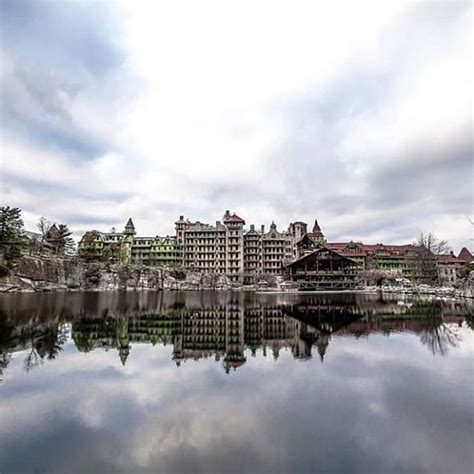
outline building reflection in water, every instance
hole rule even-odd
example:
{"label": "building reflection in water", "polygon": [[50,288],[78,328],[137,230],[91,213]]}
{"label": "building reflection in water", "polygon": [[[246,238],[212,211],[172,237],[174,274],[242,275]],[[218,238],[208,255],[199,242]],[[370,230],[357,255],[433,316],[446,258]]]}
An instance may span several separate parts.
{"label": "building reflection in water", "polygon": [[282,349],[289,349],[295,359],[312,359],[315,350],[322,363],[333,336],[363,337],[373,333],[387,334],[408,331],[419,335],[421,341],[435,354],[445,355],[450,346],[458,345],[459,337],[457,327],[465,323],[472,327],[472,306],[466,302],[450,302],[415,300],[400,300],[395,297],[383,298],[360,294],[264,295],[237,293],[83,293],[55,295],[9,295],[0,299],[0,378],[7,367],[13,352],[26,351],[24,366],[27,371],[46,360],[57,358],[70,334],[79,352],[87,352],[100,348],[117,350],[121,362],[125,365],[134,345],[140,343],[173,345],[173,359],[178,366],[190,359],[197,360],[211,357],[221,362],[226,373],[236,369],[246,363],[248,356],[255,356],[260,349],[265,357],[270,352],[276,361]]}

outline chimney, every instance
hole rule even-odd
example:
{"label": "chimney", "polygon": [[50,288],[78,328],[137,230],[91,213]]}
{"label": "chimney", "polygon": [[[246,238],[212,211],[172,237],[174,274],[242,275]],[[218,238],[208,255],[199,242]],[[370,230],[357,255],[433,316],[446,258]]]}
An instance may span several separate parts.
{"label": "chimney", "polygon": [[216,227],[219,227],[221,225],[221,221],[216,221]]}
{"label": "chimney", "polygon": [[225,217],[224,215],[225,219],[226,219],[230,217],[230,211],[228,210],[225,211]]}
{"label": "chimney", "polygon": [[253,231],[255,230],[255,228],[254,224],[251,224],[250,226],[250,230]]}
{"label": "chimney", "polygon": [[261,232],[262,234],[265,233],[265,226],[263,225],[261,225]]}

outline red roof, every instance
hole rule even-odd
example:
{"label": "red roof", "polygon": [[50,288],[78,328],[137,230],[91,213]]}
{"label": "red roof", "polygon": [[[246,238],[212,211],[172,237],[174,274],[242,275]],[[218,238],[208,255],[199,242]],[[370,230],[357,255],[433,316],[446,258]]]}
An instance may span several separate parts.
{"label": "red roof", "polygon": [[474,258],[470,251],[465,247],[463,247],[458,256],[458,258],[464,260],[462,261],[466,261],[471,262]]}
{"label": "red roof", "polygon": [[240,217],[234,213],[234,214],[224,220],[224,222],[232,222],[241,223],[245,224],[245,221]]}
{"label": "red roof", "polygon": [[[375,253],[378,251],[387,251],[392,256],[400,256],[404,255],[413,248],[413,244],[395,245],[373,244],[365,244],[361,242],[328,242],[324,245],[331,249],[336,250],[344,255],[351,256],[363,256],[367,254]],[[359,248],[361,252],[356,252],[351,249],[355,247]]]}
{"label": "red roof", "polygon": [[437,260],[442,263],[464,263],[464,260],[458,257],[456,257],[452,252],[449,254],[442,254],[437,256]]}
{"label": "red roof", "polygon": [[309,233],[310,236],[317,237],[324,237],[324,236],[316,219],[311,233]]}

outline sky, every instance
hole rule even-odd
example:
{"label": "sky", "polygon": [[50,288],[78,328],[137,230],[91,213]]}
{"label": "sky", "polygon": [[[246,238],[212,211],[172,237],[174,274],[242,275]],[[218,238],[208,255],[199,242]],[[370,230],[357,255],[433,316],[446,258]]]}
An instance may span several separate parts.
{"label": "sky", "polygon": [[78,238],[86,230],[122,229],[129,216],[133,218],[139,235],[174,234],[174,223],[180,215],[212,224],[228,209],[257,225],[275,222],[281,230],[297,219],[311,224],[316,217],[329,241],[360,240],[369,243],[412,243],[420,232],[433,232],[449,242],[455,252],[463,246],[473,247],[473,118],[473,8],[471,2],[388,2],[221,1],[125,2],[0,1],[1,203],[22,208],[25,227],[33,231],[40,216],[68,225]]}

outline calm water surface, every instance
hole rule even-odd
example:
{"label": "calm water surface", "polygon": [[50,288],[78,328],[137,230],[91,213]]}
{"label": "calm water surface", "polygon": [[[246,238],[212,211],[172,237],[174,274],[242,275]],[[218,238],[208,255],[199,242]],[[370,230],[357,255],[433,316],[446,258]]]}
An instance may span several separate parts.
{"label": "calm water surface", "polygon": [[268,295],[190,292],[186,293],[86,293],[0,295],[0,473],[202,473],[260,472],[471,473],[474,466],[474,365],[473,306],[465,302],[438,302],[357,294]]}

